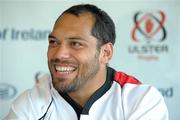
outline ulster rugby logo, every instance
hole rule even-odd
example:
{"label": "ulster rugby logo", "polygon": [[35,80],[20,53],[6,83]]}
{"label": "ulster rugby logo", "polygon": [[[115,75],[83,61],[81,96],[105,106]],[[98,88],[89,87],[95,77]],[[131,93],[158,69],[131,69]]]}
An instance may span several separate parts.
{"label": "ulster rugby logo", "polygon": [[134,24],[133,28],[132,26],[131,35],[132,41],[130,45],[128,47],[128,51],[129,53],[137,56],[139,58],[137,59],[150,60],[158,60],[162,54],[167,54],[169,50],[168,46],[166,43],[167,32],[165,26],[166,20],[166,16],[164,12],[163,11],[147,12],[139,12],[139,11],[135,13],[133,18]]}
{"label": "ulster rugby logo", "polygon": [[133,40],[137,42],[137,41],[141,41],[142,39],[147,40],[149,41],[153,39],[154,40],[161,41],[165,40],[166,36],[166,30],[164,26],[165,21],[166,17],[164,12],[162,11],[158,11],[156,12],[151,13],[149,12],[137,12],[134,16],[134,29],[133,27],[131,35]]}

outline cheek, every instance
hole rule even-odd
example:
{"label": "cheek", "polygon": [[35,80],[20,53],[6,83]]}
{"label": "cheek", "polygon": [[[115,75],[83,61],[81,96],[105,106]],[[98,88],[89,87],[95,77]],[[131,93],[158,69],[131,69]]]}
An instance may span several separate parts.
{"label": "cheek", "polygon": [[98,63],[99,65],[99,58],[97,54],[95,56],[95,52],[93,55],[92,52],[90,56],[90,54],[85,56],[83,56],[85,57],[80,60],[82,61],[79,61],[80,65],[79,63],[80,67],[79,65],[80,71],[78,72],[83,73],[84,73],[90,69],[93,69]]}

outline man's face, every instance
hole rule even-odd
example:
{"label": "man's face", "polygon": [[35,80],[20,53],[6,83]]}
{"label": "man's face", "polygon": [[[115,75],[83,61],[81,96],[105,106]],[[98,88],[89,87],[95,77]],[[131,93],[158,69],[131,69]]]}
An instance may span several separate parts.
{"label": "man's face", "polygon": [[80,88],[89,81],[95,77],[99,70],[100,65],[99,60],[99,54],[100,54],[97,50],[97,42],[96,38],[91,35],[91,30],[93,26],[94,20],[94,19],[91,14],[82,14],[79,16],[75,16],[71,14],[64,14],[57,22],[54,27],[52,32],[49,36],[48,58],[48,66],[51,73],[53,86],[60,92],[70,92],[78,90]]}

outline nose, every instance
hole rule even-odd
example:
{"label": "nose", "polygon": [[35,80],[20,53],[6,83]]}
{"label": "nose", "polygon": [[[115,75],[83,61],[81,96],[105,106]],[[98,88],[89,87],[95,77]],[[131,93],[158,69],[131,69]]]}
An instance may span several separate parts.
{"label": "nose", "polygon": [[55,56],[57,58],[62,59],[66,59],[70,57],[70,51],[68,47],[66,45],[62,44],[56,49]]}

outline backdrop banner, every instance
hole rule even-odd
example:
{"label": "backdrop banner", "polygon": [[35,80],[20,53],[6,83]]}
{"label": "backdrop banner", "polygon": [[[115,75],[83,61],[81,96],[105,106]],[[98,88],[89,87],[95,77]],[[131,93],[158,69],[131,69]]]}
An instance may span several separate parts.
{"label": "backdrop banner", "polygon": [[180,1],[176,0],[154,0],[150,1],[144,0],[103,0],[105,1],[91,0],[46,0],[41,1],[31,0],[26,1],[12,0],[1,1],[0,2],[0,120],[7,114],[13,100],[20,94],[27,89],[31,89],[35,82],[35,77],[41,72],[48,73],[47,60],[48,35],[52,29],[54,23],[58,16],[66,9],[73,5],[80,3],[91,3],[96,5],[106,11],[111,16],[115,23],[116,27],[117,36],[113,58],[109,65],[113,67],[118,71],[122,71],[134,76],[144,83],[153,85],[158,88],[165,99],[170,115],[170,120],[180,120],[180,115],[178,110],[180,106],[180,96],[177,89],[180,88],[180,61],[180,35],[180,11]]}

